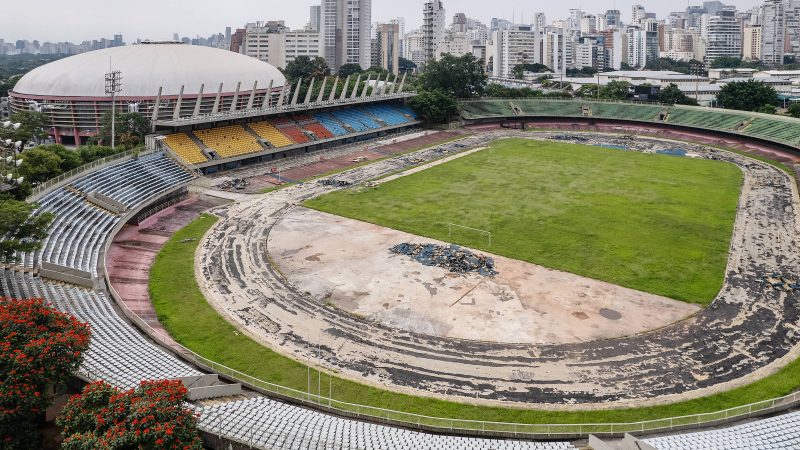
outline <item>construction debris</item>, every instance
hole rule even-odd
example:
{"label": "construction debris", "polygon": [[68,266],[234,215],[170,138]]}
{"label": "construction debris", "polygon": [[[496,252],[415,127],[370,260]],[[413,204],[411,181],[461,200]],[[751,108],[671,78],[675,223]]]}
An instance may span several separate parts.
{"label": "construction debris", "polygon": [[483,276],[493,277],[499,273],[495,269],[493,258],[475,254],[456,245],[444,246],[429,244],[402,243],[390,249],[391,253],[409,256],[423,265],[443,268],[453,273],[458,273],[462,274],[476,272]]}
{"label": "construction debris", "polygon": [[318,183],[324,186],[343,187],[347,187],[351,185],[351,183],[346,181],[341,180],[329,179],[323,179],[318,181]]}

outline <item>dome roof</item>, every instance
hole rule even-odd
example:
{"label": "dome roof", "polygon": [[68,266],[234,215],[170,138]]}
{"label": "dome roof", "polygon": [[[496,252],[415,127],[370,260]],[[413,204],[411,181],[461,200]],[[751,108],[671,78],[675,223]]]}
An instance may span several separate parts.
{"label": "dome roof", "polygon": [[229,51],[214,48],[173,43],[149,43],[144,44],[110,48],[84,53],[56,61],[37,68],[22,77],[13,90],[14,93],[41,96],[68,97],[106,97],[104,75],[110,71],[109,67],[122,72],[122,97],[156,97],[159,87],[163,87],[163,95],[179,95],[181,85],[185,86],[184,95],[194,95],[199,93],[201,84],[205,84],[204,94],[216,93],[223,82],[223,93],[235,92],[237,84],[241,82],[241,92],[251,91],[254,82],[258,81],[258,89],[266,89],[272,80],[274,87],[284,86],[285,78],[277,68],[260,60]]}

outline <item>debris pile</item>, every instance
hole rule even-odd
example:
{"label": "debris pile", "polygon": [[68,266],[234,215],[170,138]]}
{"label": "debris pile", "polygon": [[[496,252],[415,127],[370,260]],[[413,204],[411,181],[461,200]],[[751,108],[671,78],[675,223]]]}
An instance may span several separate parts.
{"label": "debris pile", "polygon": [[774,272],[768,275],[762,275],[760,278],[762,282],[769,288],[780,291],[796,291],[800,290],[800,280],[782,275],[776,272]]}
{"label": "debris pile", "polygon": [[589,139],[585,137],[581,136],[571,135],[557,135],[551,137],[551,140],[559,141],[572,142],[579,142],[584,143],[589,141]]}
{"label": "debris pile", "polygon": [[444,268],[453,273],[465,273],[476,272],[481,275],[492,277],[498,274],[495,268],[493,259],[489,257],[475,254],[456,245],[444,246],[429,244],[402,243],[390,249],[390,253],[409,256],[423,265]]}
{"label": "debris pile", "polygon": [[319,184],[324,186],[341,187],[347,187],[351,185],[351,183],[343,180],[329,179],[323,179],[318,181]]}

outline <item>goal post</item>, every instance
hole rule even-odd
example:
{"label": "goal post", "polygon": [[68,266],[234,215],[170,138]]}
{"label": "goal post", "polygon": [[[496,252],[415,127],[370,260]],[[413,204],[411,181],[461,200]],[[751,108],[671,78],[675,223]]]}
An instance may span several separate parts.
{"label": "goal post", "polygon": [[481,236],[488,248],[491,248],[492,242],[492,233],[489,231],[475,228],[453,223],[448,223],[448,240],[454,244],[454,234],[456,238],[462,237],[462,242],[464,241],[463,237],[470,237]]}

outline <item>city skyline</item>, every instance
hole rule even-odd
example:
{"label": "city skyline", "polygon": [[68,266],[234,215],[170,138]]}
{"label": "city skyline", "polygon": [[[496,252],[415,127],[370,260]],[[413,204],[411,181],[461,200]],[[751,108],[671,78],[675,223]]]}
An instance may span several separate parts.
{"label": "city skyline", "polygon": [[[8,0],[3,10],[15,20],[5,24],[0,38],[9,41],[22,40],[78,43],[102,37],[110,38],[115,34],[122,34],[127,42],[133,42],[137,39],[170,40],[176,32],[182,37],[207,36],[222,32],[228,26],[235,29],[255,20],[284,20],[288,26],[294,29],[302,28],[309,21],[309,6],[319,4],[319,0],[301,0],[270,12],[262,12],[248,6],[255,2],[247,0],[229,0],[224,11],[215,10],[211,1],[203,0],[192,3],[192,8],[186,8],[186,2],[143,0],[134,4],[114,4],[113,18],[109,20],[105,14],[86,14],[87,10],[107,8],[107,4],[96,0],[81,0],[81,8],[63,9],[64,3],[53,0],[39,0],[35,9],[22,0]],[[598,13],[615,7],[620,10],[624,21],[630,21],[632,4],[641,4],[649,12],[655,12],[661,19],[672,11],[685,9],[684,4],[679,7],[673,2],[661,1],[611,1],[582,5],[580,1],[573,5],[527,4],[514,0],[502,0],[490,3],[476,0],[451,0],[444,3],[448,25],[455,13],[462,12],[468,16],[488,23],[491,18],[496,17],[523,23],[531,23],[534,12],[545,12],[548,21],[569,16],[569,8],[579,8],[589,13]],[[372,10],[372,22],[381,22],[397,17],[405,17],[407,31],[422,25],[422,0],[406,3],[375,0]],[[750,0],[729,0],[723,3],[747,10],[763,2]],[[130,18],[140,18],[147,21],[133,22]],[[702,0],[686,4],[703,4]],[[186,19],[175,22],[176,17]]]}

